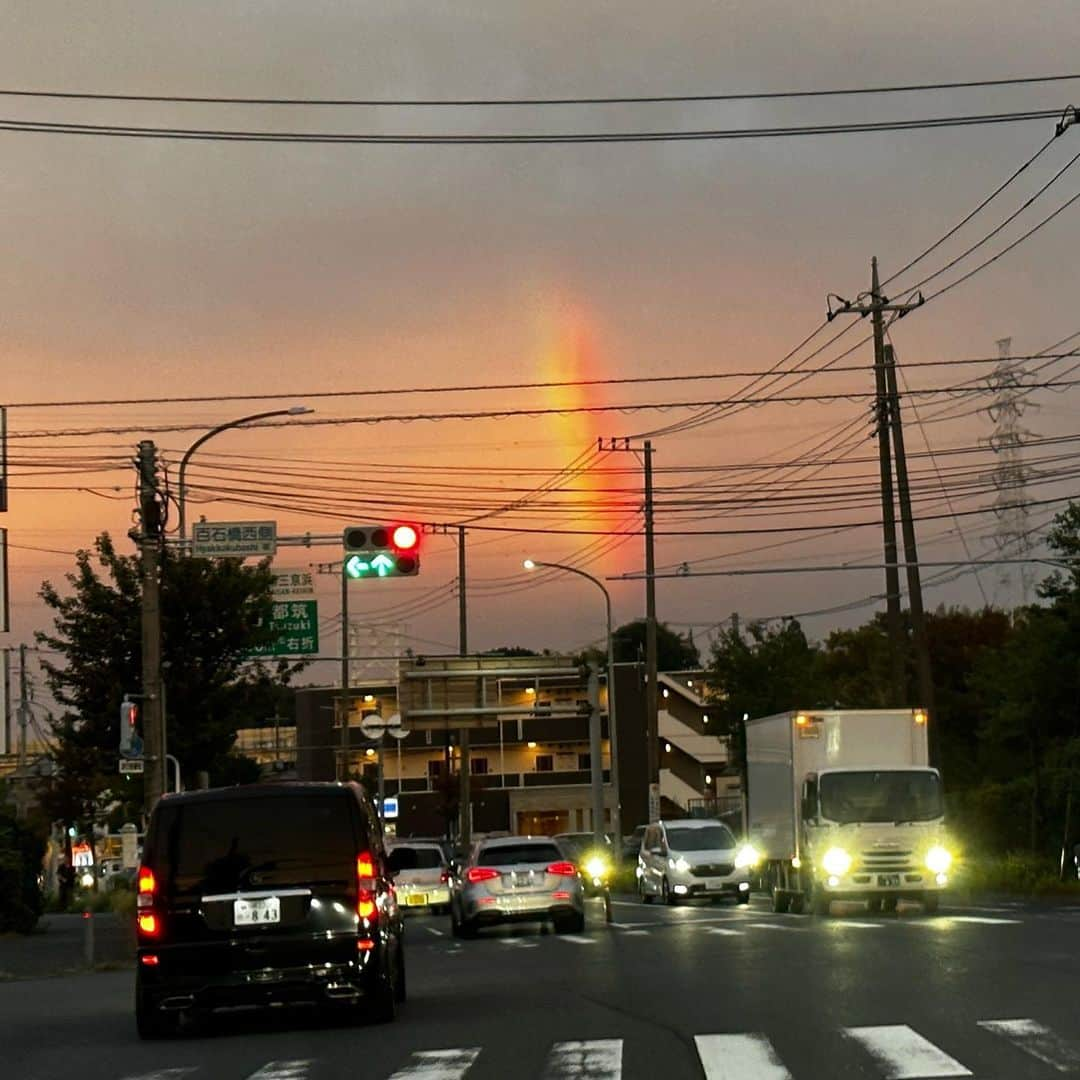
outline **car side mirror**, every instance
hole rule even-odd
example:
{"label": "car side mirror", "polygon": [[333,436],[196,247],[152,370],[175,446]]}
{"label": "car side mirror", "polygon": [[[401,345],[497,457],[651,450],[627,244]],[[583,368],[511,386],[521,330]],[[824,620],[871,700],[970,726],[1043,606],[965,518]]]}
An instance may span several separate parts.
{"label": "car side mirror", "polygon": [[655,846],[649,849],[649,853],[653,855],[662,856],[666,854],[666,852],[663,846]]}

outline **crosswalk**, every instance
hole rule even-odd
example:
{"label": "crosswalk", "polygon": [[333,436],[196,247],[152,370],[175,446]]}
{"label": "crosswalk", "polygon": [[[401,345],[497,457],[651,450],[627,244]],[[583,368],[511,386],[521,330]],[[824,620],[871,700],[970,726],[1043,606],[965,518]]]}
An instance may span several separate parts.
{"label": "crosswalk", "polygon": [[[1036,1078],[1080,1074],[1080,1042],[1075,1031],[1064,1035],[1032,1018],[998,1018],[965,1023],[950,1039],[959,1045],[941,1046],[908,1024],[894,1024],[839,1027],[837,1045],[847,1056],[823,1066],[823,1062],[785,1061],[769,1036],[761,1032],[715,1032],[693,1036],[696,1070],[685,1074],[684,1063],[672,1061],[668,1077],[691,1075],[711,1080],[798,1080],[826,1075],[858,1077],[862,1080],[925,1080],[975,1076],[988,1080],[1011,1080],[1020,1075]],[[607,1038],[552,1043],[538,1069],[526,1066],[516,1051],[513,1076],[522,1080],[621,1080],[625,1061],[633,1061],[634,1040]],[[506,1051],[473,1046],[415,1050],[390,1073],[367,1068],[364,1076],[389,1080],[467,1080],[474,1066],[481,1065],[486,1076],[500,1070]],[[330,1064],[314,1059],[274,1060],[235,1080],[317,1080],[338,1074]],[[200,1080],[207,1070],[192,1065],[127,1076],[122,1080]],[[979,1062],[995,1061],[994,1071],[977,1071],[963,1060],[967,1052],[975,1053]],[[1013,1054],[1003,1053],[1003,1043],[1010,1044]]]}

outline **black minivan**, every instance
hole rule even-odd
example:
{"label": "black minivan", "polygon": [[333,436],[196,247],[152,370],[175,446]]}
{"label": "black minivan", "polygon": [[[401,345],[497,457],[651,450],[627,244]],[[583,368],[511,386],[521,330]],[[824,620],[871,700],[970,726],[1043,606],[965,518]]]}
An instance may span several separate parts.
{"label": "black minivan", "polygon": [[136,1022],[141,1038],[158,1038],[174,1032],[182,1018],[243,1006],[314,1005],[380,1021],[391,1021],[405,996],[403,922],[387,865],[380,824],[371,801],[357,784],[282,782],[162,796],[152,814],[137,879]]}

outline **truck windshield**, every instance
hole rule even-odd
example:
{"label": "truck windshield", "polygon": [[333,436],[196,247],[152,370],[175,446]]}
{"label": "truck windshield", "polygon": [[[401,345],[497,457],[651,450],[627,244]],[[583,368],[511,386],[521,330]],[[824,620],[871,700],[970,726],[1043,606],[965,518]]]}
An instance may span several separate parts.
{"label": "truck windshield", "polygon": [[905,770],[901,771],[873,771],[828,773],[821,775],[819,784],[821,811],[824,818],[840,824],[927,821],[943,816],[942,794],[940,778],[933,771]]}

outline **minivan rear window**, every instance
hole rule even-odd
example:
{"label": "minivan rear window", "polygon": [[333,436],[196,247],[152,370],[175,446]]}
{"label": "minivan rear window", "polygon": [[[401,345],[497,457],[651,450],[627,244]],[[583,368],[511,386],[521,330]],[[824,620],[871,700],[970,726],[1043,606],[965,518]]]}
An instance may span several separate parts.
{"label": "minivan rear window", "polygon": [[348,800],[341,797],[316,795],[301,797],[256,797],[161,806],[151,863],[167,891],[175,893],[197,892],[203,895],[291,884],[349,884],[354,878],[358,846]]}
{"label": "minivan rear window", "polygon": [[388,866],[393,871],[441,868],[444,862],[440,848],[398,846],[389,851],[387,857]]}

